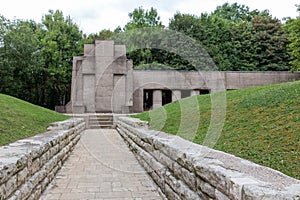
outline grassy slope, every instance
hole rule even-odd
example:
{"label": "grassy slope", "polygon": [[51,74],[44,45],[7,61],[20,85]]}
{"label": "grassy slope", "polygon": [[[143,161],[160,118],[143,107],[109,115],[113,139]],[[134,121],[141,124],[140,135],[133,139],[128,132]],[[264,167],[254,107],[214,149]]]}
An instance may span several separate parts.
{"label": "grassy slope", "polygon": [[[295,178],[300,179],[300,81],[297,82],[263,86],[227,92],[227,102],[226,119],[224,127],[220,136],[214,148],[220,150],[224,151],[249,160],[259,164],[273,168]],[[176,134],[180,123],[181,116],[179,102],[167,105],[159,110],[155,110],[150,113],[152,122],[149,117],[149,112],[147,112],[134,116],[144,120],[150,121],[151,126],[154,128],[159,126],[159,112],[165,107],[167,114],[167,120],[162,130],[172,134]],[[201,115],[190,114],[185,117],[199,121],[199,128],[193,140],[194,143],[202,144],[209,126],[210,118],[210,95],[197,96]],[[181,100],[181,103],[188,104],[192,101],[193,97]],[[193,109],[191,105],[191,113]]]}
{"label": "grassy slope", "polygon": [[50,110],[46,109],[12,97],[0,93],[0,145],[2,145],[24,138],[34,135],[41,132],[45,132],[48,125],[52,122],[57,121],[61,121],[67,119],[68,117]]}

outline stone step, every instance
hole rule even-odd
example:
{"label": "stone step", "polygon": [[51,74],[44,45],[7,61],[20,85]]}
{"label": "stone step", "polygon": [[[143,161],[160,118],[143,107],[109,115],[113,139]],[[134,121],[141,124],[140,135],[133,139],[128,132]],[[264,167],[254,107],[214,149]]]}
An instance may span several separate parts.
{"label": "stone step", "polygon": [[108,128],[112,128],[113,126],[113,116],[111,115],[90,115],[88,118],[88,128],[95,129]]}
{"label": "stone step", "polygon": [[108,118],[106,119],[93,118],[89,118],[89,121],[113,121],[113,118],[109,119]]}
{"label": "stone step", "polygon": [[113,125],[89,125],[89,129],[109,129],[113,128]]}
{"label": "stone step", "polygon": [[89,121],[96,121],[107,122],[105,121],[111,122],[114,120],[112,119],[100,119],[94,118],[90,118]]}
{"label": "stone step", "polygon": [[111,126],[114,124],[112,123],[90,123],[87,125],[92,126]]}

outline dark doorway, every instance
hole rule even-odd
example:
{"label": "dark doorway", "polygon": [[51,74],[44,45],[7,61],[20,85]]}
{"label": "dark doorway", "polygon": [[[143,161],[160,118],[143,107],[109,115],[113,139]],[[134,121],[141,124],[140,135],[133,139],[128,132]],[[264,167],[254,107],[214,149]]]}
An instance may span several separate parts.
{"label": "dark doorway", "polygon": [[172,91],[170,90],[162,90],[162,105],[164,105],[172,102]]}
{"label": "dark doorway", "polygon": [[210,94],[210,90],[208,89],[200,89],[200,95],[209,94]]}
{"label": "dark doorway", "polygon": [[181,98],[185,98],[190,96],[191,95],[191,91],[189,90],[181,90]]}
{"label": "dark doorway", "polygon": [[144,111],[148,111],[148,110],[152,109],[153,103],[153,90],[144,90],[143,99],[143,107]]}

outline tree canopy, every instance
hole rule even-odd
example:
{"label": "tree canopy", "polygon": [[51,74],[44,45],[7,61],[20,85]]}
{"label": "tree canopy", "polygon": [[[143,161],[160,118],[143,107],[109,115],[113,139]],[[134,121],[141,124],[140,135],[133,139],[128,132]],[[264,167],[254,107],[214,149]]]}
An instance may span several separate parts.
{"label": "tree canopy", "polygon": [[299,13],[299,16],[295,19],[289,19],[286,24],[285,27],[286,31],[287,30],[289,37],[288,36],[289,41],[288,45],[288,49],[290,52],[292,58],[291,59],[290,63],[292,67],[291,70],[294,71],[300,70],[300,4],[296,6]]}
{"label": "tree canopy", "polygon": [[10,21],[1,16],[0,29],[1,38],[0,55],[0,74],[1,80],[0,92],[15,96],[33,103],[39,105],[53,109],[55,105],[64,105],[70,100],[70,90],[72,67],[72,61],[73,57],[81,53],[83,49],[82,44],[82,33],[76,24],[72,22],[71,17],[64,17],[61,11],[51,11],[42,18],[42,23],[37,23],[31,20],[27,21],[18,20]]}
{"label": "tree canopy", "polygon": [[124,30],[125,31],[139,28],[152,27],[157,27],[164,28],[161,21],[160,22],[160,17],[157,12],[157,10],[152,7],[151,8],[149,11],[144,9],[141,7],[134,9],[134,11],[128,14],[130,21],[125,25]]}

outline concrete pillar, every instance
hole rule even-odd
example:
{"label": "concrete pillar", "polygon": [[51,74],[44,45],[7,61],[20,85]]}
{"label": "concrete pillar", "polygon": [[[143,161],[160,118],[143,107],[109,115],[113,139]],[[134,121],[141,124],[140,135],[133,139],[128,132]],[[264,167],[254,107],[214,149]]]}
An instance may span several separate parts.
{"label": "concrete pillar", "polygon": [[96,86],[95,107],[95,111],[98,112],[112,112],[113,110],[112,102],[113,100],[114,81],[113,74],[113,68],[115,65],[113,64],[114,58],[114,41],[104,41],[96,40],[95,43],[95,80]]}
{"label": "concrete pillar", "polygon": [[162,90],[154,90],[153,93],[153,109],[154,109],[158,108],[162,106]]}
{"label": "concrete pillar", "polygon": [[200,91],[198,90],[191,90],[191,96],[196,96],[200,94]]}
{"label": "concrete pillar", "polygon": [[179,90],[172,90],[172,102],[176,101],[181,99],[181,91]]}
{"label": "concrete pillar", "polygon": [[113,77],[114,81],[113,100],[112,104],[113,108],[113,112],[116,113],[122,113],[122,108],[125,104],[125,96],[126,94],[125,89],[126,85],[125,83],[126,79],[125,75],[119,75],[115,74]]}
{"label": "concrete pillar", "polygon": [[86,74],[84,75],[83,76],[83,103],[85,107],[87,113],[94,113],[95,111],[95,75],[91,74],[92,75]]}
{"label": "concrete pillar", "polygon": [[133,83],[133,70],[132,72],[133,66],[133,62],[129,60],[129,61],[126,62],[127,71],[126,78],[126,101],[125,106],[133,106],[133,86],[134,88]]}

